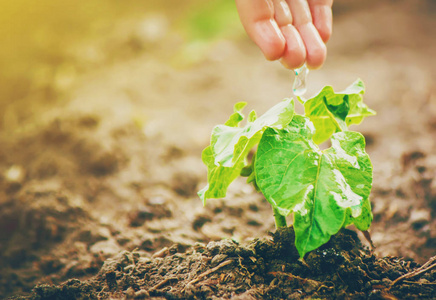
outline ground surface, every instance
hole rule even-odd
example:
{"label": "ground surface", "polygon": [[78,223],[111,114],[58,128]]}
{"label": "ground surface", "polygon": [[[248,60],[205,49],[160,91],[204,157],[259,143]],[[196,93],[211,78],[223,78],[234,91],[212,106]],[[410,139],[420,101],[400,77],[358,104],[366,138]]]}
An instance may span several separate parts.
{"label": "ground surface", "polygon": [[[336,1],[334,35],[329,44],[329,58],[322,70],[310,72],[308,96],[330,83],[339,91],[360,76],[367,85],[366,103],[379,113],[358,127],[365,135],[374,167],[374,186],[372,194],[374,221],[371,231],[376,248],[373,255],[357,242],[347,246],[337,242],[312,255],[307,266],[297,262],[293,250],[284,250],[279,246],[290,242],[268,239],[268,232],[275,230],[270,205],[241,180],[233,184],[226,199],[210,201],[204,208],[195,193],[205,184],[206,170],[200,159],[201,149],[207,145],[212,126],[226,120],[235,102],[243,100],[260,113],[290,94],[292,75],[276,63],[266,62],[256,48],[242,36],[187,44],[176,28],[180,23],[170,21],[176,13],[164,7],[154,7],[146,16],[122,9],[107,28],[102,20],[92,28],[104,28],[105,35],[91,30],[92,39],[85,34],[61,41],[64,47],[54,55],[43,48],[35,58],[23,56],[33,68],[7,76],[2,73],[0,128],[0,298],[23,295],[36,299],[140,298],[229,297],[239,295],[244,299],[324,297],[390,299],[435,297],[435,269],[393,284],[395,279],[416,269],[436,254],[436,93],[433,85],[436,71],[435,8],[431,1],[368,1],[364,4]],[[331,265],[319,266],[319,257],[324,255]],[[40,39],[46,36],[41,28]]]}

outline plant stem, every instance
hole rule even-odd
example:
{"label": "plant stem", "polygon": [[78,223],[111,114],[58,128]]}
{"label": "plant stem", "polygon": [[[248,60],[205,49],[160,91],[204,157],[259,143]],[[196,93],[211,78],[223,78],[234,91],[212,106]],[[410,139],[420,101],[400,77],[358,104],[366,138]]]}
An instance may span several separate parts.
{"label": "plant stem", "polygon": [[275,208],[273,208],[273,212],[275,220],[276,226],[276,228],[284,227],[288,227],[287,226],[286,218],[280,214],[278,210]]}

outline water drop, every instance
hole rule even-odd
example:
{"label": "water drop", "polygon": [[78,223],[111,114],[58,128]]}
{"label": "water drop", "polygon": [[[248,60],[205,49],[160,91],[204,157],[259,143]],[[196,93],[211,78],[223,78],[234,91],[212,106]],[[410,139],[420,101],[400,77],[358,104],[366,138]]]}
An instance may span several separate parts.
{"label": "water drop", "polygon": [[353,207],[351,207],[352,213],[352,217],[355,218],[359,217],[362,213],[362,208],[357,206]]}
{"label": "water drop", "polygon": [[306,92],[307,91],[306,84],[307,76],[309,72],[308,68],[307,67],[305,63],[303,66],[297,69],[294,69],[295,77],[293,85],[293,94],[297,96],[303,96]]}

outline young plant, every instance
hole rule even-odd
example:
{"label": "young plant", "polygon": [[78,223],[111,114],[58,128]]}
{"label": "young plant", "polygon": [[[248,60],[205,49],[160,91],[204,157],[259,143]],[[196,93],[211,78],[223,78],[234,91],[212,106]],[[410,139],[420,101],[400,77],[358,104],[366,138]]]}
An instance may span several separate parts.
{"label": "young plant", "polygon": [[[248,176],[248,182],[253,183],[257,190],[261,191],[272,206],[277,227],[286,227],[286,216],[293,213],[293,225],[296,237],[295,244],[301,257],[324,244],[343,227],[353,224],[361,231],[366,231],[370,226],[372,219],[371,207],[369,199],[372,183],[372,166],[368,155],[365,151],[365,140],[362,134],[348,130],[348,125],[359,124],[365,117],[376,114],[363,103],[364,86],[362,80],[358,80],[342,92],[335,93],[331,86],[326,86],[314,97],[308,100],[298,99],[304,106],[305,115],[295,114],[293,99],[286,99],[269,110],[257,119],[255,111],[251,111],[244,127],[239,126],[244,117],[241,111],[247,103],[241,102],[234,105],[234,112],[225,124],[216,126],[213,130],[210,145],[202,151],[202,159],[208,169],[208,184],[198,194],[205,205],[207,199],[225,197],[228,186],[239,176]],[[251,162],[247,163],[247,156],[252,148],[257,145],[257,150]],[[331,148],[321,150],[318,145],[330,139]]]}

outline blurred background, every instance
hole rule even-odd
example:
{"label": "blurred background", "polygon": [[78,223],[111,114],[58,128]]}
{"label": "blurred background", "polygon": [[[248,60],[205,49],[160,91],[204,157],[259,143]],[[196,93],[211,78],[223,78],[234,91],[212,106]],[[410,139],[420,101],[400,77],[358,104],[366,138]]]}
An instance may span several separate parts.
{"label": "blurred background", "polygon": [[[277,63],[266,62],[259,51],[247,38],[239,22],[233,1],[218,0],[202,1],[112,1],[95,1],[88,3],[44,0],[34,4],[24,0],[10,1],[1,0],[0,25],[0,128],[6,130],[21,126],[46,109],[76,100],[80,106],[86,106],[91,97],[93,102],[104,101],[106,106],[113,106],[112,100],[127,105],[136,99],[143,104],[138,107],[149,112],[153,107],[182,109],[184,114],[189,113],[184,107],[188,105],[196,111],[194,115],[201,122],[210,120],[212,124],[222,120],[221,109],[227,112],[235,101],[246,100],[262,111],[278,100],[290,96],[292,74]],[[434,74],[434,1],[346,1],[337,0],[334,6],[334,33],[329,45],[329,56],[324,69],[310,73],[308,96],[327,84],[342,88],[360,76],[368,85],[368,100],[376,109],[394,92],[400,92],[404,97],[427,98]],[[389,111],[399,109],[397,105],[389,105]]]}
{"label": "blurred background", "polygon": [[[144,1],[0,0],[0,262],[7,266],[0,281],[0,295],[29,290],[36,281],[47,276],[55,282],[96,272],[104,259],[124,249],[137,249],[152,253],[175,242],[189,244],[230,237],[240,241],[264,235],[275,227],[269,204],[242,181],[234,184],[226,199],[213,201],[204,208],[195,193],[206,183],[206,169],[201,162],[201,151],[208,143],[213,126],[226,120],[236,102],[245,101],[260,114],[284,98],[291,97],[293,74],[276,62],[268,62],[246,35],[239,21],[234,2],[227,0]],[[374,185],[372,200],[374,214],[373,237],[379,255],[399,255],[425,261],[436,249],[435,219],[436,201],[436,100],[434,83],[436,74],[436,0],[371,0],[363,1],[335,0],[333,35],[328,44],[328,58],[323,68],[309,73],[307,97],[313,95],[327,84],[340,91],[360,77],[366,84],[365,102],[379,114],[367,119],[358,128],[366,135],[368,150],[374,165]]]}
{"label": "blurred background", "polygon": [[[217,104],[230,103],[244,99],[263,109],[282,98],[290,96],[291,72],[283,69],[278,63],[265,62],[260,53],[247,38],[239,22],[233,1],[218,0],[202,1],[144,1],[140,2],[96,1],[89,3],[44,0],[34,4],[24,0],[10,1],[2,0],[0,18],[0,126],[4,129],[14,128],[45,109],[78,97],[75,92],[87,86],[87,97],[98,98],[99,90],[120,81],[146,106],[185,106],[184,99],[189,98],[190,104],[202,109],[207,119],[219,120],[219,113],[209,114],[225,107],[218,105],[206,111],[205,102]],[[434,12],[434,1],[347,1],[337,0],[334,6],[334,34],[329,46],[328,61],[323,69],[312,73],[309,79],[309,95],[328,83],[342,88],[357,77],[362,77],[368,85],[369,101],[377,105],[394,90],[412,88],[414,97],[424,98],[434,75]],[[390,85],[397,79],[403,80],[409,87]],[[177,89],[177,99],[171,99],[173,89]],[[102,81],[100,86],[94,85],[98,78]],[[224,91],[219,97],[216,91]],[[127,65],[133,66],[129,72]],[[183,85],[183,90],[176,88]]]}
{"label": "blurred background", "polygon": [[[242,32],[233,3],[228,1],[145,1],[138,2],[96,1],[89,3],[80,3],[68,0],[62,2],[45,0],[36,4],[25,1],[1,1],[0,17],[0,91],[1,105],[0,126],[4,129],[9,129],[27,120],[41,109],[58,105],[76,88],[82,85],[85,74],[95,73],[104,69],[115,68],[123,63],[134,64],[143,72],[134,74],[134,81],[145,83],[142,90],[146,90],[150,80],[158,81],[161,86],[172,84],[164,79],[156,79],[168,70],[185,69],[202,62],[217,39],[241,38]],[[161,101],[166,95],[161,95],[155,102]],[[111,85],[111,80],[106,80],[107,85]],[[151,63],[154,65],[141,68]],[[142,78],[144,72],[148,74]]]}

